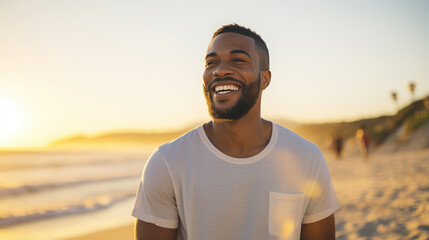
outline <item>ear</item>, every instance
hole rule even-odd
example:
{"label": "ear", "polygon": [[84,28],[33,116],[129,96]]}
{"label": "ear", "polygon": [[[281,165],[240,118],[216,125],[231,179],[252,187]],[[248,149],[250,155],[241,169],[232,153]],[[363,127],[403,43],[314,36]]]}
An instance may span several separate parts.
{"label": "ear", "polygon": [[265,70],[261,71],[261,89],[264,90],[269,86],[271,79],[271,72],[268,70]]}

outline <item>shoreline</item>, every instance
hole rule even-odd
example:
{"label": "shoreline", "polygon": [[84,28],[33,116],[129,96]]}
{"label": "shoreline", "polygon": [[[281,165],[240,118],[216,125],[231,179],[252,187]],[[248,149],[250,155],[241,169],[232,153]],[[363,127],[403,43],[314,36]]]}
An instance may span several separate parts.
{"label": "shoreline", "polygon": [[124,225],[126,226],[117,227],[96,232],[87,234],[85,235],[69,238],[63,239],[66,240],[95,240],[116,239],[122,239],[127,240],[127,239],[131,240],[134,239],[134,225]]}

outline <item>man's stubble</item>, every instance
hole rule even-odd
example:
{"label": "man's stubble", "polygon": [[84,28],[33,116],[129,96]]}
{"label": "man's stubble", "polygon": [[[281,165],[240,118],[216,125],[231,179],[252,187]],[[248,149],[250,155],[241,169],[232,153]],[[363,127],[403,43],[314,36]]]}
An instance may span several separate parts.
{"label": "man's stubble", "polygon": [[208,86],[203,86],[204,93],[208,107],[209,113],[213,120],[219,122],[229,121],[236,120],[241,118],[248,113],[250,109],[254,106],[258,99],[260,91],[260,86],[261,80],[260,73],[258,73],[258,79],[252,83],[245,85],[241,86],[241,95],[236,104],[233,106],[224,110],[216,108],[216,107],[213,103],[213,94],[211,88],[212,83]]}

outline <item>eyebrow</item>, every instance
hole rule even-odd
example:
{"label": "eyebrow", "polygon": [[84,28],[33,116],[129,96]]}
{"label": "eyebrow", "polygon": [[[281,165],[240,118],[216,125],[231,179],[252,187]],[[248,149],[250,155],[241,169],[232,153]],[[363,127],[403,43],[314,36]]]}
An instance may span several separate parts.
{"label": "eyebrow", "polygon": [[[232,54],[236,54],[238,53],[248,55],[246,56],[251,57],[250,54],[245,51],[241,50],[232,50],[228,53]],[[212,52],[208,54],[207,54],[205,58],[206,59],[210,57],[214,57],[218,55],[217,54],[216,52]]]}
{"label": "eyebrow", "polygon": [[241,50],[232,50],[231,49],[230,54],[234,54],[239,53],[247,55],[248,57],[252,57],[249,55],[250,54],[245,51]]}
{"label": "eyebrow", "polygon": [[207,54],[205,58],[206,59],[210,57],[218,56],[216,55],[218,54],[214,52],[210,52],[212,53]]}

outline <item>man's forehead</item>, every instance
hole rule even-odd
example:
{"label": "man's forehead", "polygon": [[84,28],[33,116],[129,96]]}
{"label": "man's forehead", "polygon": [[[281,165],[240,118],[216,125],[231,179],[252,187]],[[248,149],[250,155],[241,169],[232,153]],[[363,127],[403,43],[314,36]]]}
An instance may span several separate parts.
{"label": "man's forehead", "polygon": [[241,34],[229,32],[225,33],[220,34],[213,39],[212,40],[209,45],[207,50],[207,54],[214,52],[222,51],[239,50],[249,51],[253,52],[255,49],[255,40],[250,37]]}

